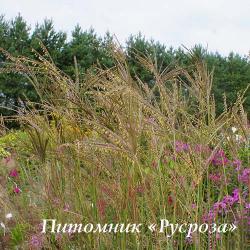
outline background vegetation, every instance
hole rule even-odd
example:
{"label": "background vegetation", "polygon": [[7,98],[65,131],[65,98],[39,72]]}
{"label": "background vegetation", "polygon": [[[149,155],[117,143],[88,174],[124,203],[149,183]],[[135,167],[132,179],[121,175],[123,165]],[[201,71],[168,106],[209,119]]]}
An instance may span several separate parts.
{"label": "background vegetation", "polygon": [[[79,73],[79,78],[84,77],[88,69],[95,65],[99,64],[108,68],[112,67],[114,63],[108,52],[108,45],[112,38],[108,32],[104,37],[98,36],[93,29],[83,30],[78,24],[73,31],[71,37],[67,39],[66,33],[61,31],[56,31],[51,20],[46,19],[43,23],[39,24],[33,29],[29,26],[20,15],[10,21],[5,19],[3,15],[0,18],[0,46],[12,54],[18,56],[18,55],[33,56],[31,48],[41,52],[39,41],[41,41],[47,48],[56,66],[65,72],[71,77],[75,78],[74,62],[77,61]],[[217,114],[223,111],[223,104],[226,96],[228,104],[235,102],[239,90],[245,89],[250,81],[250,65],[249,58],[232,53],[227,56],[223,56],[218,53],[212,53],[198,45],[192,48],[196,55],[205,60],[210,71],[214,68],[214,82],[212,92],[215,97],[217,105],[216,109]],[[147,40],[140,34],[129,37],[124,48],[125,53],[128,57],[128,64],[133,76],[138,75],[142,81],[146,82],[150,85],[154,84],[152,74],[146,71],[135,59],[135,52],[150,55],[156,58],[161,68],[172,67],[173,62],[178,62],[178,64],[183,66],[188,67],[193,63],[188,55],[188,51],[182,48],[174,49],[169,45],[164,45],[152,40]],[[23,76],[11,74],[1,74],[0,79],[0,114],[5,116],[13,114],[12,108],[21,105],[20,100],[28,99],[34,101],[38,101],[39,99],[31,83]],[[247,91],[245,106],[247,113],[250,113],[250,95]],[[2,55],[0,58],[0,67],[5,62],[6,58]],[[6,107],[10,109],[2,108]]]}

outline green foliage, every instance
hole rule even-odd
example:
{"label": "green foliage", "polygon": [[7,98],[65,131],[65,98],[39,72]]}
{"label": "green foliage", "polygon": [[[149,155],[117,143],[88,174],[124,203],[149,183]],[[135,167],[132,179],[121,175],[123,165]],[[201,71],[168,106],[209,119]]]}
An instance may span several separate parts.
{"label": "green foliage", "polygon": [[27,150],[27,147],[25,150],[24,145],[24,143],[27,139],[27,133],[20,130],[16,131],[12,131],[8,132],[5,136],[0,137],[0,158],[4,158],[5,157],[10,156],[10,151],[14,149],[14,148],[20,152],[20,153]]}
{"label": "green foliage", "polygon": [[240,159],[242,159],[242,160],[245,164],[249,164],[248,163],[250,160],[250,145],[245,146],[247,147],[241,148],[241,150],[239,152]]}
{"label": "green foliage", "polygon": [[99,38],[93,29],[86,31],[82,31],[81,27],[78,24],[72,32],[72,37],[71,41],[67,44],[62,52],[62,62],[61,60],[62,69],[71,76],[75,77],[76,72],[74,62],[78,63],[77,64],[78,70],[81,76],[85,74],[88,69],[95,65],[99,64],[99,63],[107,67],[112,66],[112,62],[108,54],[107,47],[111,39],[111,38],[107,32],[105,39]]}
{"label": "green foliage", "polygon": [[83,32],[80,26],[76,26],[72,33],[72,39],[63,52],[65,61],[63,63],[63,68],[67,70],[64,70],[71,75],[73,75],[75,70],[74,64],[71,62],[74,62],[74,56],[77,60],[79,70],[81,74],[86,72],[86,70],[90,68],[93,65],[97,63],[98,58],[100,58],[99,48],[100,48],[101,43],[101,39],[97,37],[97,36],[92,28],[88,31]]}
{"label": "green foliage", "polygon": [[11,245],[14,247],[18,247],[20,243],[22,243],[23,242],[25,238],[25,234],[27,229],[27,225],[23,224],[18,224],[13,228],[12,228],[10,233],[11,237]]}
{"label": "green foliage", "polygon": [[1,144],[0,146],[0,158],[4,158],[10,156],[10,154],[6,149],[5,151],[4,146],[3,148]]}
{"label": "green foliage", "polygon": [[[0,74],[0,113],[4,115],[13,115],[13,109],[16,109],[16,107],[20,106],[19,99],[24,99],[25,96],[31,100],[36,100],[36,94],[31,84],[27,80],[24,76],[15,74]],[[0,23],[0,31],[3,35],[0,39],[0,47],[4,49],[13,55],[29,55],[31,50],[30,47],[30,30],[23,18],[19,15],[14,19],[10,22],[5,21],[1,16]],[[0,57],[0,63],[5,62],[5,58],[2,54]],[[6,107],[7,109],[2,108]]]}
{"label": "green foliage", "polygon": [[137,60],[136,55],[144,55],[153,60],[157,59],[157,66],[159,70],[164,69],[170,66],[171,62],[173,62],[174,58],[174,51],[171,47],[168,51],[165,46],[160,44],[160,43],[153,40],[147,41],[145,37],[144,38],[140,32],[137,36],[131,36],[127,41],[126,45],[126,49],[128,57],[128,63],[130,67],[131,71],[134,76],[138,76],[142,80],[152,86],[153,84],[153,75]]}
{"label": "green foliage", "polygon": [[53,59],[55,63],[59,66],[61,65],[60,62],[62,59],[62,53],[61,53],[66,45],[66,39],[67,37],[65,32],[56,32],[53,25],[53,21],[49,19],[45,19],[43,23],[41,25],[37,24],[31,36],[31,47],[40,53],[43,53],[41,49],[41,43],[45,46],[48,51],[50,55]]}

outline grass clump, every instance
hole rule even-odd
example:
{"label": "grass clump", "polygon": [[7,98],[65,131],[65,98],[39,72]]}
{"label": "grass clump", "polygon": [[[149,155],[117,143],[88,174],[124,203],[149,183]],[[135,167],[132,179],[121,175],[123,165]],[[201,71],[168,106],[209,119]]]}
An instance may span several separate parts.
{"label": "grass clump", "polygon": [[[14,181],[19,190],[5,190],[6,196],[17,216],[13,222],[12,236],[19,246],[49,249],[247,249],[247,242],[249,223],[249,124],[242,105],[244,93],[240,93],[237,102],[231,107],[225,107],[225,111],[217,117],[215,113],[215,102],[211,92],[213,76],[207,69],[205,62],[191,54],[194,63],[191,68],[185,69],[176,64],[162,70],[151,57],[137,55],[138,62],[154,76],[154,84],[149,85],[132,75],[127,64],[127,57],[118,46],[113,45],[110,51],[116,63],[112,69],[96,67],[88,71],[83,80],[69,78],[55,66],[44,48],[44,56],[37,54],[37,60],[23,57],[16,58],[4,52],[10,61],[1,71],[13,71],[25,75],[33,84],[40,98],[40,103],[26,103],[23,109],[18,110],[18,119],[26,136],[24,150],[15,149],[17,175],[12,173],[5,182]],[[237,230],[225,233],[193,233],[188,239],[185,233],[176,233],[171,237],[166,237],[167,233],[153,232],[144,226],[141,233],[59,234],[42,234],[38,224],[45,218],[53,218],[63,223],[101,224],[110,223],[134,223],[146,225],[154,223],[158,225],[161,219],[167,219],[172,223],[209,223],[226,224],[235,223]]]}

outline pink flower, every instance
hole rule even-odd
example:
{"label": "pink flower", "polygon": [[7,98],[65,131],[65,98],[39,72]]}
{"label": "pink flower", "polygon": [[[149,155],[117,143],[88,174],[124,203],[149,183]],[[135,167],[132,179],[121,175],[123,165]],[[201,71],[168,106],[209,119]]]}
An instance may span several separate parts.
{"label": "pink flower", "polygon": [[18,175],[19,175],[17,170],[16,169],[12,169],[9,174],[10,177],[18,177]]}
{"label": "pink flower", "polygon": [[16,186],[15,188],[14,186],[13,192],[17,194],[18,194],[22,191],[21,190],[20,188]]}

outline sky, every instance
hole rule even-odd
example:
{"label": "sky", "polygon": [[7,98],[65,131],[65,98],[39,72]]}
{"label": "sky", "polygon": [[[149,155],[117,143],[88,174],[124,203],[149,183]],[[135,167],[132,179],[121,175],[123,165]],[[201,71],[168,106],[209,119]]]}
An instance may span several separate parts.
{"label": "sky", "polygon": [[7,19],[13,19],[19,12],[33,28],[37,22],[40,23],[46,18],[52,18],[56,29],[66,31],[69,35],[77,23],[85,30],[91,27],[100,35],[104,35],[108,30],[111,34],[115,34],[120,43],[124,44],[127,38],[132,34],[136,35],[140,32],[148,39],[153,39],[162,43],[168,47],[172,46],[176,48],[183,45],[190,48],[196,44],[201,44],[209,50],[215,52],[217,51],[225,56],[232,51],[243,56],[249,54],[250,48],[250,0],[141,0],[125,0],[123,1],[115,0],[40,0],[0,0],[0,14],[4,14]]}

